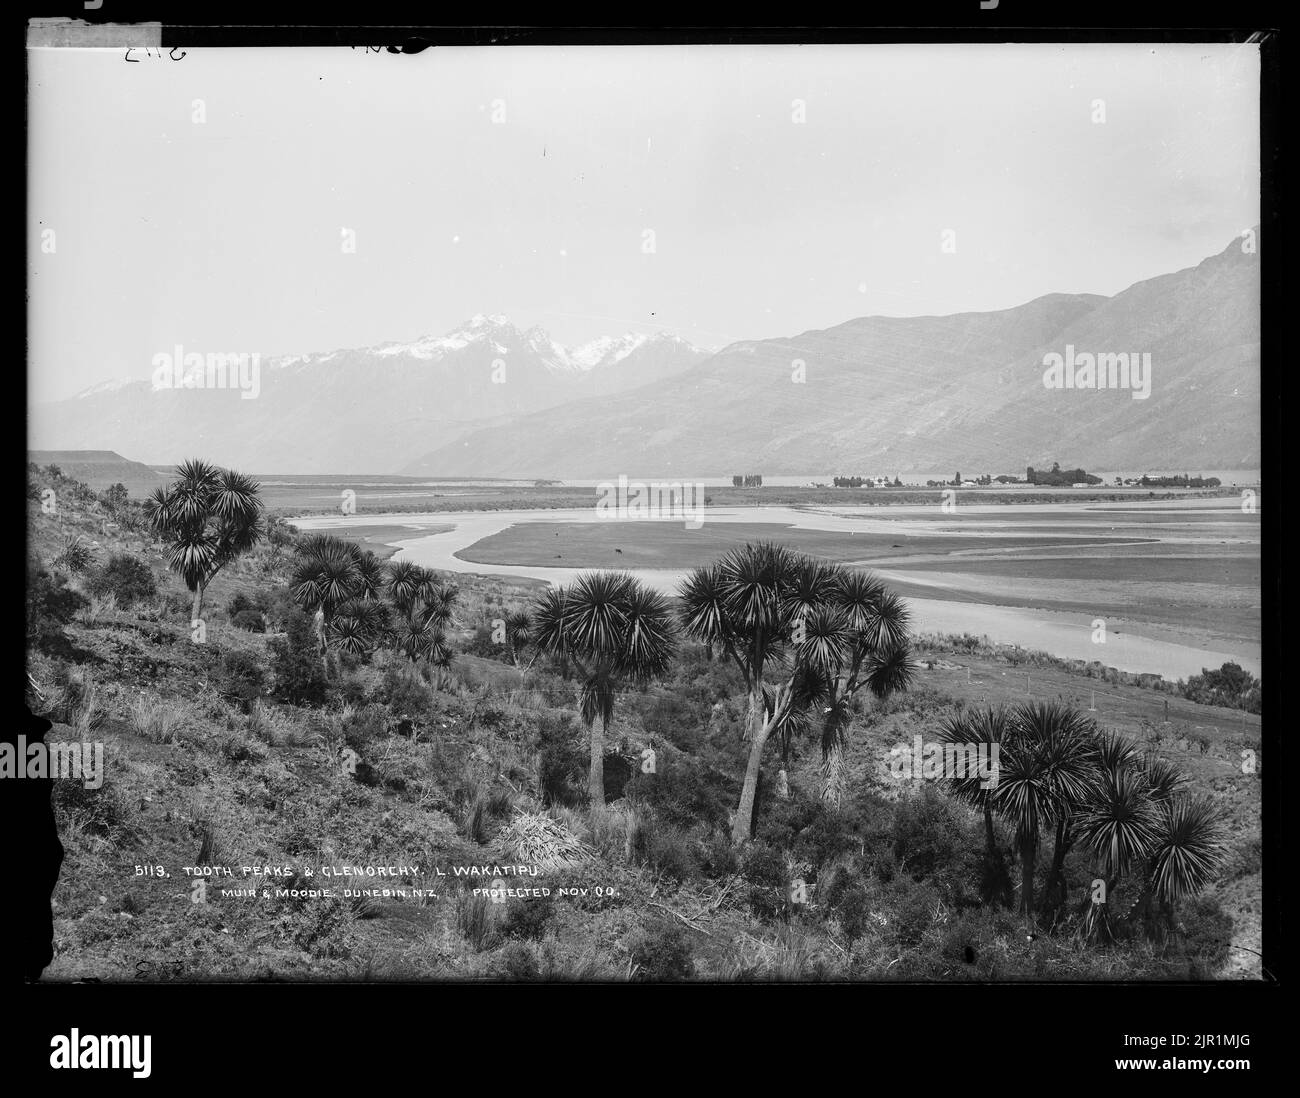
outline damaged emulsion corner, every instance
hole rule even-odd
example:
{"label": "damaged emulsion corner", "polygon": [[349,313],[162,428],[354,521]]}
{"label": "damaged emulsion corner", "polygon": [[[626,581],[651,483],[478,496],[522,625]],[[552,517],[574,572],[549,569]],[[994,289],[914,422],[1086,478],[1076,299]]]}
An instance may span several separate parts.
{"label": "damaged emulsion corner", "polygon": [[[51,799],[53,783],[48,774],[37,777],[20,777],[8,782],[16,824],[13,834],[20,835],[26,850],[25,863],[31,886],[15,890],[20,912],[19,940],[23,980],[36,982],[53,959],[53,936],[52,895],[59,878],[64,852],[58,833]],[[24,705],[24,712],[19,721],[5,730],[4,742],[12,752],[17,752],[21,736],[29,745],[41,742],[53,726],[51,721],[32,712],[30,706]]]}
{"label": "damaged emulsion corner", "polygon": [[84,20],[68,18],[35,18],[28,21],[26,43],[27,48],[161,48],[163,23],[157,22],[145,22],[126,24],[91,23]]}

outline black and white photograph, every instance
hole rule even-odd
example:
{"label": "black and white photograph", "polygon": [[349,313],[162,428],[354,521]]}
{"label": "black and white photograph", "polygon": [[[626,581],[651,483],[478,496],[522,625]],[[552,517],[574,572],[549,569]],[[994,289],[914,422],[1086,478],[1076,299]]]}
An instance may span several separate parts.
{"label": "black and white photograph", "polygon": [[[6,744],[5,776],[24,781],[33,837],[53,867],[27,890],[26,980],[44,984],[1265,984],[1262,681],[1264,666],[1262,271],[1270,219],[1262,198],[1260,38],[798,41],[643,39],[394,48],[378,30],[369,44],[176,45],[140,30],[84,46],[64,19],[29,23],[27,56],[26,723]],[[70,1030],[53,1069],[109,1053]],[[1227,1022],[1220,1045],[1173,1056],[1249,1057]]]}

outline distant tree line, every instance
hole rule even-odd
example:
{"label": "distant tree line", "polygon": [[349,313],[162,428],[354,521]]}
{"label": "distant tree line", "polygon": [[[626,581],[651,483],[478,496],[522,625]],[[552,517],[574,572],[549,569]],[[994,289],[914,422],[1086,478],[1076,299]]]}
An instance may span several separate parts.
{"label": "distant tree line", "polygon": [[1040,471],[1031,466],[1027,467],[1026,480],[1031,485],[1061,487],[1080,483],[1092,485],[1102,484],[1102,478],[1088,473],[1081,468],[1062,470],[1058,461],[1054,462],[1051,471]]}
{"label": "distant tree line", "polygon": [[1194,676],[1185,682],[1179,681],[1177,688],[1179,693],[1190,700],[1201,704],[1240,709],[1257,714],[1262,713],[1262,682],[1235,663],[1226,661],[1219,670],[1203,669],[1201,675]]}
{"label": "distant tree line", "polygon": [[1214,477],[1205,478],[1200,476],[1192,477],[1184,474],[1165,477],[1156,477],[1144,476],[1134,479],[1126,479],[1121,483],[1145,487],[1174,488],[1212,488],[1221,486],[1221,479]]}
{"label": "distant tree line", "polygon": [[886,477],[875,478],[858,476],[844,477],[837,476],[833,478],[833,486],[839,488],[860,488],[864,486],[870,487],[875,486],[877,481],[883,481],[885,487],[903,487],[901,480],[896,476],[892,482]]}
{"label": "distant tree line", "polygon": [[1018,483],[1017,478],[1010,476],[1000,476],[995,478],[990,474],[986,473],[969,482],[964,481],[961,473],[957,471],[952,481],[926,481],[926,487],[941,488],[963,485],[965,483],[971,483],[981,486],[991,486],[994,482],[1001,483]]}
{"label": "distant tree line", "polygon": [[762,488],[762,474],[747,474],[745,475],[733,475],[732,482],[734,487],[742,487],[746,488],[757,487]]}

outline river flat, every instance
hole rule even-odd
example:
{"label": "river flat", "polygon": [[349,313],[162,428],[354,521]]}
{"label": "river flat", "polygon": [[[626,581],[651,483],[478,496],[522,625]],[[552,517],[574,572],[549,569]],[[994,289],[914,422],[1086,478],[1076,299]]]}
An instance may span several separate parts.
{"label": "river flat", "polygon": [[873,570],[907,598],[918,632],[973,633],[993,641],[1180,679],[1230,660],[1259,675],[1262,667],[1259,507],[1248,513],[1232,498],[1102,502],[938,506],[709,507],[699,528],[681,518],[642,519],[601,517],[594,508],[310,516],[291,520],[303,530],[330,531],[392,545],[395,557],[445,571],[565,583],[589,569],[627,570],[671,595],[691,568],[714,560],[736,545],[760,539],[782,542],[804,553]]}

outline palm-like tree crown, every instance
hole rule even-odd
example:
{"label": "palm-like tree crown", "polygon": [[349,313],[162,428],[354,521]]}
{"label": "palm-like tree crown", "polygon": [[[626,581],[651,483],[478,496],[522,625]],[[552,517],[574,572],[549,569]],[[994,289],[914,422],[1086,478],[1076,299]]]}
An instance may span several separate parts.
{"label": "palm-like tree crown", "polygon": [[364,597],[368,585],[363,569],[361,552],[356,545],[330,535],[316,535],[303,539],[299,546],[298,559],[290,584],[290,596],[297,604],[310,612],[322,610],[327,620],[331,619],[338,607],[349,600]]}
{"label": "palm-like tree crown", "polygon": [[263,509],[258,483],[245,475],[192,458],[177,467],[175,480],[169,486],[157,488],[144,502],[144,511],[153,531],[168,542],[169,566],[178,573],[191,591],[202,589],[221,567],[256,544],[264,532]]}
{"label": "palm-like tree crown", "polygon": [[1094,724],[1076,710],[1059,703],[1025,703],[1014,710],[1011,717],[1011,734],[1000,750],[998,783],[993,798],[996,809],[1011,821],[1022,844],[1036,849],[1042,829],[1085,804],[1098,786]]}
{"label": "palm-like tree crown", "polygon": [[1159,827],[1158,805],[1150,798],[1150,788],[1140,770],[1129,765],[1116,769],[1104,771],[1098,788],[1079,816],[1077,833],[1082,844],[1096,856],[1099,868],[1108,880],[1116,880],[1126,875],[1153,850]]}
{"label": "palm-like tree crown", "polygon": [[[992,758],[992,748],[996,745],[999,755],[1012,732],[1011,714],[1003,707],[987,707],[980,709],[966,710],[959,715],[946,720],[939,730],[937,738],[942,744],[988,746]],[[963,775],[951,775],[946,778],[949,787],[955,796],[974,807],[983,807],[990,802],[990,798],[996,788],[996,783],[986,787],[977,770]],[[1001,761],[999,757],[997,782],[1001,782]]]}
{"label": "palm-like tree crown", "polygon": [[634,578],[621,573],[583,573],[568,587],[550,588],[538,599],[531,615],[531,639],[541,651],[570,657],[594,673],[601,668],[606,674],[646,679],[663,673],[668,667],[675,641],[671,612],[666,598]]}
{"label": "palm-like tree crown", "polygon": [[1150,878],[1157,896],[1171,905],[1199,892],[1215,879],[1226,857],[1226,836],[1218,810],[1209,798],[1179,794],[1159,804],[1160,826],[1150,856]]}

